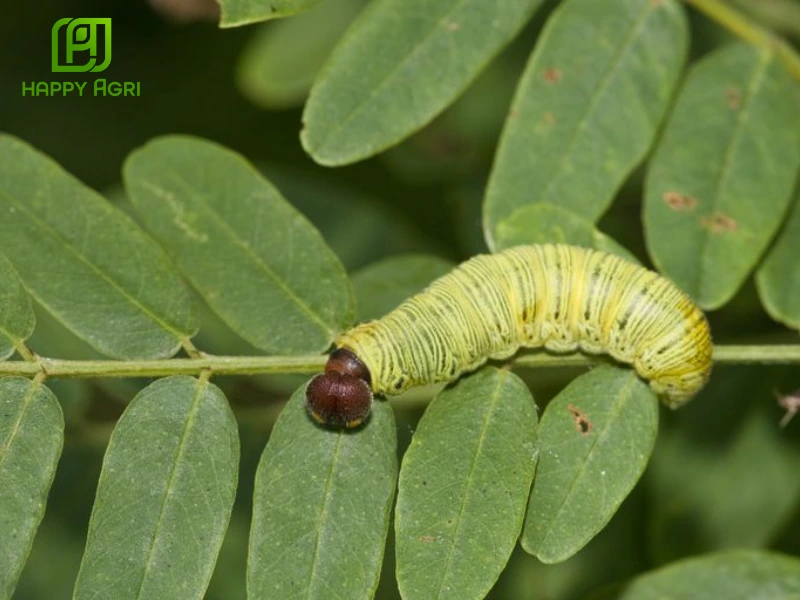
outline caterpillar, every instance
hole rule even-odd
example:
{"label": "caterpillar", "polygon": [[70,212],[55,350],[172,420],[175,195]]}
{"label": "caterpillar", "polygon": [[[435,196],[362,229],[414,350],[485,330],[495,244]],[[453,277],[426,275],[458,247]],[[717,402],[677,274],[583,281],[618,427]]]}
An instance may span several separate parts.
{"label": "caterpillar", "polygon": [[515,247],[493,255],[477,255],[433,282],[425,290],[407,300],[383,318],[357,325],[337,338],[323,374],[313,377],[306,389],[306,406],[313,419],[329,427],[358,427],[369,414],[374,394],[394,395],[417,385],[450,381],[492,359],[502,360],[511,357],[520,348],[543,348],[556,352],[604,353],[623,363],[630,364],[667,406],[674,408],[689,400],[707,381],[711,368],[712,343],[707,318],[685,293],[660,275],[608,253],[566,245],[532,245]]}

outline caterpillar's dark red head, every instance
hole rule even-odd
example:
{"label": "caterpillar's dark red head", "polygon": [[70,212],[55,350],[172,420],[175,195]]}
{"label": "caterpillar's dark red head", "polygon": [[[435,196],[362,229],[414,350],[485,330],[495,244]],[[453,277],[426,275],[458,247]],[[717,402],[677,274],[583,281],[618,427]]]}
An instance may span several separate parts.
{"label": "caterpillar's dark red head", "polygon": [[370,413],[373,397],[370,386],[370,373],[364,364],[355,354],[345,349],[338,349],[331,354],[325,368],[325,373],[317,376],[310,381],[306,389],[306,404],[309,414],[320,424],[336,428],[346,427],[351,428],[359,426]]}

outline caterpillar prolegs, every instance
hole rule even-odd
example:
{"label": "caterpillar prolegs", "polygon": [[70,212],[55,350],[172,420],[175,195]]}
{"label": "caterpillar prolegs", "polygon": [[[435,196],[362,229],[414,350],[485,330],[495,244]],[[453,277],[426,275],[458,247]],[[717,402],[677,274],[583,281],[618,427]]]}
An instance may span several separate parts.
{"label": "caterpillar prolegs", "polygon": [[306,394],[309,413],[320,423],[336,427],[356,427],[370,412],[373,394],[398,394],[413,386],[452,380],[480,366],[488,359],[508,359],[521,347],[564,352],[579,350],[592,354],[607,353],[620,362],[630,364],[668,406],[675,408],[690,399],[705,384],[711,369],[712,341],[705,316],[689,297],[667,279],[611,254],[567,245],[532,245],[512,248],[497,254],[476,256],[453,270],[379,320],[363,323],[340,335],[323,373],[308,384]]}

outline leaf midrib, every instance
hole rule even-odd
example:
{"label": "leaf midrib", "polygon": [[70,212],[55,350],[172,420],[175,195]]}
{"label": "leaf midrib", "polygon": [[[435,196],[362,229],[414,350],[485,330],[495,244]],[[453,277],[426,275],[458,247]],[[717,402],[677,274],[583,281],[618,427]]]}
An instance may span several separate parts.
{"label": "leaf midrib", "polygon": [[168,501],[178,473],[178,466],[182,461],[190,431],[194,423],[201,401],[208,386],[207,382],[200,380],[194,380],[197,387],[187,419],[182,431],[181,438],[170,473],[169,479],[162,498],[155,530],[148,549],[147,558],[137,593],[135,598],[142,599],[142,591],[148,579],[148,574],[151,567],[155,546],[161,530]]}
{"label": "leaf midrib", "polygon": [[476,449],[471,462],[469,472],[465,482],[465,487],[458,513],[456,519],[456,526],[452,536],[452,542],[448,550],[448,554],[445,561],[442,578],[435,598],[441,598],[444,585],[450,574],[450,568],[453,554],[459,534],[463,519],[463,515],[470,495],[475,469],[485,441],[487,431],[500,396],[500,389],[503,385],[505,376],[503,373],[499,373],[497,382],[491,396],[491,400],[487,409]]}
{"label": "leaf midrib", "polygon": [[615,53],[609,66],[596,87],[594,93],[585,113],[573,131],[566,149],[559,158],[556,168],[551,171],[552,175],[541,197],[545,202],[552,203],[548,199],[555,184],[561,177],[568,157],[572,154],[580,135],[584,130],[588,122],[595,112],[599,103],[617,72],[633,41],[638,38],[639,33],[659,3],[650,0],[635,22]]}
{"label": "leaf midrib", "polygon": [[459,0],[440,17],[433,21],[432,25],[419,40],[384,76],[357,105],[350,110],[344,118],[339,120],[335,126],[331,127],[316,147],[317,152],[323,149],[334,135],[338,135],[364,108],[377,94],[393,80],[396,73],[402,69],[409,60],[419,52],[439,29],[442,22],[448,19],[454,14],[460,11],[470,0]]}
{"label": "leaf midrib", "polygon": [[[770,63],[774,57],[770,52],[759,52],[759,59],[747,85],[747,92],[737,113],[734,125],[715,184],[709,215],[715,214],[730,176],[733,158],[738,147],[741,136],[749,120],[750,114],[750,106],[758,91],[759,85],[763,80]],[[704,295],[702,292],[706,279],[703,275],[708,272],[709,256],[709,248],[711,237],[711,231],[701,230],[700,258],[699,263],[701,267],[696,271],[694,280],[697,297],[702,300]],[[716,265],[713,270],[719,270]]]}
{"label": "leaf midrib", "polygon": [[29,388],[26,393],[18,416],[7,442],[0,453],[0,476],[8,456],[8,454],[12,444],[19,432],[23,418],[29,407],[34,396],[41,386],[41,382],[34,380],[29,382]]}
{"label": "leaf midrib", "polygon": [[[613,406],[606,421],[606,425],[600,434],[595,437],[584,460],[572,480],[560,504],[556,513],[551,520],[545,533],[540,539],[538,546],[538,550],[545,546],[568,501],[571,497],[577,483],[583,476],[589,464],[598,445],[607,435],[611,425],[623,408],[632,399],[631,389],[637,381],[637,375],[630,373],[628,382],[622,389],[619,396],[619,400]],[[539,551],[535,555],[540,556]]]}
{"label": "leaf midrib", "polygon": [[338,432],[331,459],[331,465],[326,480],[324,491],[324,498],[323,505],[317,518],[316,527],[316,533],[313,552],[312,554],[311,569],[308,581],[309,581],[306,598],[313,598],[312,592],[315,582],[317,566],[319,561],[320,542],[323,530],[323,526],[327,519],[334,477],[341,448],[342,439],[346,433]]}

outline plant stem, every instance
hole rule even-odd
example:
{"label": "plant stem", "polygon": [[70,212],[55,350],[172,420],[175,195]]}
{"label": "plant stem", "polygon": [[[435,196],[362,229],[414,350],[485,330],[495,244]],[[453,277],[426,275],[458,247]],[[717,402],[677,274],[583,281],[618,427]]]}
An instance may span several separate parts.
{"label": "plant stem", "polygon": [[116,361],[110,360],[66,360],[37,357],[35,361],[14,361],[0,362],[0,376],[9,375],[32,376],[42,371],[49,377],[69,378],[120,377],[158,377],[174,375],[198,375],[204,371],[210,371],[217,375],[238,375],[306,373],[321,371],[327,359],[326,356],[248,357],[204,356],[197,358],[184,358],[149,360]]}
{"label": "plant stem", "polygon": [[747,42],[761,49],[774,54],[782,61],[789,72],[795,79],[800,80],[800,56],[792,46],[769,30],[756,23],[749,18],[732,7],[722,0],[683,0],[688,4],[693,6],[726,29]]}
{"label": "plant stem", "polygon": [[[203,371],[219,375],[293,374],[307,374],[321,371],[327,359],[325,355],[294,356],[246,357],[214,356],[204,355],[198,358],[185,358],[123,361],[101,360],[66,360],[37,357],[29,361],[10,361],[0,362],[0,376],[23,376],[32,377],[42,373],[47,377],[66,378],[120,377],[158,377],[174,375],[200,375]],[[754,345],[736,346],[716,346],[714,353],[714,362],[718,364],[800,364],[800,345]],[[514,366],[524,368],[544,368],[582,366],[590,364],[596,360],[589,356],[580,354],[558,355],[539,352],[520,356],[513,361]]]}

